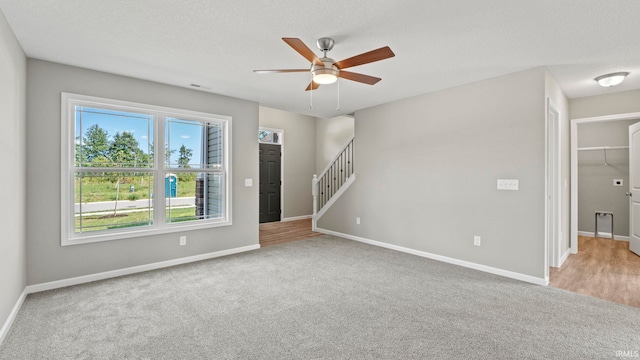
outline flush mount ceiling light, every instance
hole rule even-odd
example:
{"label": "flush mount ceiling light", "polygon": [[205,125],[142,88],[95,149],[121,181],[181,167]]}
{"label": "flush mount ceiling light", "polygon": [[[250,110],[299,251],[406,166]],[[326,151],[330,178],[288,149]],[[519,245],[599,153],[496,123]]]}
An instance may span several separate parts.
{"label": "flush mount ceiling light", "polygon": [[629,72],[615,72],[617,73],[612,73],[599,76],[594,79],[598,84],[604,87],[610,87],[615,86],[623,82],[625,78],[629,75]]}

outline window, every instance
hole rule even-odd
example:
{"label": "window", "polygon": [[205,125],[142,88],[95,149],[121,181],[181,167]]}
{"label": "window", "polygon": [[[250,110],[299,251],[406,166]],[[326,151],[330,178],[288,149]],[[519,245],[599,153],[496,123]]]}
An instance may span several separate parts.
{"label": "window", "polygon": [[258,139],[260,143],[264,143],[281,144],[282,133],[274,130],[262,128],[258,131]]}
{"label": "window", "polygon": [[62,93],[62,147],[62,245],[67,245],[124,238],[231,224],[229,168],[230,160],[230,117],[78,95]]}

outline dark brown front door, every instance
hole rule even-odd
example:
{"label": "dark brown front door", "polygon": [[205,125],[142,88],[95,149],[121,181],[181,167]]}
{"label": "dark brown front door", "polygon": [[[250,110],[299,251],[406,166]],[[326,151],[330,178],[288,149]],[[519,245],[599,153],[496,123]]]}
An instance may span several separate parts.
{"label": "dark brown front door", "polygon": [[260,143],[259,148],[260,193],[259,202],[259,222],[262,223],[277,221],[281,221],[281,206],[280,202],[281,196],[281,146],[277,145]]}

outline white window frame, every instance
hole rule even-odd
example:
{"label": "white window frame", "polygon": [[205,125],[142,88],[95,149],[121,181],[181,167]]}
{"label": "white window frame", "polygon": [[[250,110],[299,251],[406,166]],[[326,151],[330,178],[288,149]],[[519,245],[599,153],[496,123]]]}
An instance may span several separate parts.
{"label": "white window frame", "polygon": [[[232,118],[227,116],[110,99],[62,92],[61,98],[61,246],[81,244],[123,239],[232,225],[232,205],[231,136]],[[224,209],[222,219],[206,219],[182,222],[166,223],[164,205],[154,209],[154,225],[81,233],[75,233],[75,214],[74,210],[75,196],[75,105],[90,106],[135,112],[154,113],[154,133],[155,155],[153,168],[146,170],[154,174],[154,188],[162,191],[153,191],[153,204],[165,204],[165,173],[177,170],[165,166],[165,123],[164,118],[168,117],[216,123],[222,125],[223,137],[223,162],[222,166],[224,199],[223,203]]]}

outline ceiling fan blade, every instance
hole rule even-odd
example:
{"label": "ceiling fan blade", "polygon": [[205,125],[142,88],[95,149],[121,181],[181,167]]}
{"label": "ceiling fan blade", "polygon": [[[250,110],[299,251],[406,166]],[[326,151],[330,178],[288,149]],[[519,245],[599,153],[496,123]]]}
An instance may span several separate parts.
{"label": "ceiling fan blade", "polygon": [[282,38],[283,42],[284,41],[296,51],[300,54],[306,59],[310,62],[320,66],[324,66],[324,65],[311,49],[304,44],[300,39],[296,38]]}
{"label": "ceiling fan blade", "polygon": [[307,69],[281,69],[277,70],[252,70],[256,73],[285,73],[304,72],[308,72],[311,70]]}
{"label": "ceiling fan blade", "polygon": [[340,61],[335,64],[335,66],[342,70],[343,69],[351,67],[365,64],[390,58],[395,56],[391,49],[387,46],[374,50],[346,59]]}
{"label": "ceiling fan blade", "polygon": [[312,81],[311,83],[310,81],[310,83],[305,90],[306,91],[312,90],[316,90],[320,85],[321,84],[318,84]]}
{"label": "ceiling fan blade", "polygon": [[339,77],[350,80],[370,85],[374,85],[375,84],[381,80],[381,78],[371,76],[358,73],[350,72],[341,70],[339,73]]}

